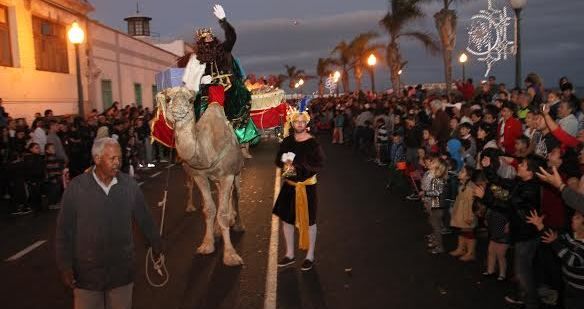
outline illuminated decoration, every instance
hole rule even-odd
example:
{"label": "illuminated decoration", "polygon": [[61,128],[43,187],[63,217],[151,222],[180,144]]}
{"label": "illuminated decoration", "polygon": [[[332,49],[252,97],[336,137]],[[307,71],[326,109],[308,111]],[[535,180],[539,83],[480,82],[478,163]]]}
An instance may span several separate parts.
{"label": "illuminated decoration", "polygon": [[466,50],[470,53],[478,57],[477,60],[486,63],[487,68],[484,77],[488,76],[494,64],[501,60],[506,60],[509,55],[514,53],[514,42],[507,39],[507,34],[511,19],[508,15],[507,8],[498,9],[493,6],[493,0],[488,0],[488,8],[485,10],[480,10],[478,14],[471,17],[471,24],[468,31],[469,39]]}
{"label": "illuminated decoration", "polygon": [[332,94],[336,91],[338,79],[332,74],[331,73],[327,79],[326,78],[325,86],[329,91],[330,94]]}

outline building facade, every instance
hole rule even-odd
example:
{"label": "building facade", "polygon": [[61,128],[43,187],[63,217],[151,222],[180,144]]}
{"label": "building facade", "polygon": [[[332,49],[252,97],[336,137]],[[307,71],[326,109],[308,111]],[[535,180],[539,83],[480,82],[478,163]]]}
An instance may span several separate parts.
{"label": "building facade", "polygon": [[30,121],[36,112],[52,109],[56,115],[78,114],[78,99],[75,54],[75,46],[67,40],[67,32],[71,24],[76,20],[85,32],[86,41],[79,46],[82,88],[84,96],[83,105],[86,112],[96,109],[101,112],[116,100],[125,105],[133,103],[147,107],[152,107],[156,73],[174,65],[179,55],[169,52],[150,43],[142,37],[135,37],[109,27],[89,18],[88,14],[94,9],[87,0],[0,0],[0,96],[3,100],[6,111],[14,118],[23,117]]}

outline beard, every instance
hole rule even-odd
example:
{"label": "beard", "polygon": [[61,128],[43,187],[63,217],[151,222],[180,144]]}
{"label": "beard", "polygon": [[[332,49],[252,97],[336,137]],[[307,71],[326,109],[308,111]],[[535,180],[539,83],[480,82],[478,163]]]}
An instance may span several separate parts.
{"label": "beard", "polygon": [[202,39],[198,41],[197,40],[195,53],[197,59],[202,63],[209,63],[217,61],[219,54],[219,43],[217,39],[212,39],[214,40],[210,42],[206,42]]}

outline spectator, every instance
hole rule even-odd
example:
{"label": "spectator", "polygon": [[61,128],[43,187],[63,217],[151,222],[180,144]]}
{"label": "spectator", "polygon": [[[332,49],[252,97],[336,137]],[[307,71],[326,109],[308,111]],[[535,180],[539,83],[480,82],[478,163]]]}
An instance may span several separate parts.
{"label": "spectator", "polygon": [[447,141],[448,141],[450,133],[449,128],[449,117],[443,109],[443,103],[439,100],[433,100],[430,104],[432,112],[432,120],[431,133],[436,139],[438,143],[439,147],[445,147]]}
{"label": "spectator", "polygon": [[59,130],[59,123],[55,120],[49,120],[49,123],[47,139],[47,144],[51,143],[55,151],[54,156],[55,154],[56,158],[66,163],[68,161],[68,157],[66,153],[60,137],[58,136]]}
{"label": "spectator", "polygon": [[46,184],[44,190],[46,192],[49,204],[48,208],[52,210],[61,209],[59,204],[63,188],[63,183],[62,181],[63,171],[65,167],[65,163],[62,159],[57,156],[56,148],[54,144],[48,142],[45,146],[45,162],[47,178]]}
{"label": "spectator", "polygon": [[475,252],[476,242],[474,229],[477,225],[477,219],[474,213],[473,208],[474,198],[473,193],[475,184],[471,179],[476,181],[476,170],[472,167],[464,166],[458,175],[459,186],[458,187],[458,192],[455,199],[450,224],[453,227],[460,229],[458,237],[458,245],[456,249],[450,252],[450,256],[459,257],[461,261],[471,261],[475,259]]}
{"label": "spectator", "polygon": [[579,129],[579,122],[574,114],[575,110],[575,107],[572,102],[568,101],[561,101],[558,110],[558,119],[559,117],[558,123],[561,128],[567,133],[575,137],[578,133]]}
{"label": "spectator", "polygon": [[502,119],[499,125],[497,130],[498,134],[498,144],[507,154],[512,155],[515,151],[515,141],[518,137],[522,135],[522,126],[521,122],[514,117],[514,107],[511,102],[506,102],[503,106],[501,113],[501,117]]}

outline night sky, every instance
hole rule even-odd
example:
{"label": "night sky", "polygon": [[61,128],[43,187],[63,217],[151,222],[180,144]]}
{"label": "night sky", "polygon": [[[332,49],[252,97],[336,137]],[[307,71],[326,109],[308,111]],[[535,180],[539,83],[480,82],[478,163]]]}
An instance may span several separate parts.
{"label": "night sky", "polygon": [[[329,56],[331,49],[342,39],[349,40],[361,32],[378,31],[382,36],[379,41],[386,42],[378,22],[387,10],[388,2],[381,0],[226,0],[220,3],[224,6],[228,19],[236,29],[238,37],[234,53],[241,61],[246,71],[258,75],[274,73],[284,73],[284,64],[294,65],[314,74],[317,58]],[[581,16],[584,11],[584,0],[529,0],[523,12],[523,73],[536,72],[542,76],[546,87],[557,87],[558,77],[567,76],[579,87],[584,86],[584,23]],[[189,0],[141,0],[140,5],[141,13],[153,18],[152,31],[159,34],[161,41],[180,37],[191,41],[193,29],[210,25],[216,33],[221,31],[212,12],[213,1]],[[441,57],[429,55],[416,41],[402,40],[403,53],[408,63],[402,78],[406,83],[439,82],[443,81],[443,67]],[[95,10],[92,17],[108,25],[126,31],[123,18],[136,13],[136,1],[92,0]],[[454,1],[459,16],[456,58],[467,46],[469,20],[472,15],[487,7],[487,0]],[[441,1],[433,1],[423,7],[427,17],[409,25],[411,29],[424,30],[438,37],[432,15],[440,9]],[[512,85],[514,80],[514,62],[512,57],[505,61],[497,63],[492,71],[499,81]],[[485,69],[484,64],[476,62],[471,56],[466,73],[477,80],[482,79]],[[377,89],[389,87],[389,76],[386,70],[380,68],[377,73]],[[460,78],[461,72],[460,66],[454,62],[454,78]],[[494,0],[499,6],[507,2],[503,0]],[[513,32],[510,28],[509,39],[513,39]],[[366,88],[368,78],[363,81]]]}

